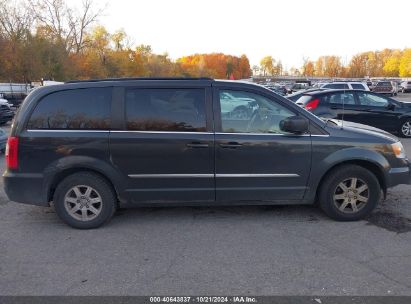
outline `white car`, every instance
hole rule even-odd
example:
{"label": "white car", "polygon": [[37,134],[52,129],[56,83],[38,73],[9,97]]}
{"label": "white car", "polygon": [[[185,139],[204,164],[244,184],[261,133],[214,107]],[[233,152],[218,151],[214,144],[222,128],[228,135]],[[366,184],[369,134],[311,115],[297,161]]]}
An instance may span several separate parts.
{"label": "white car", "polygon": [[9,102],[5,99],[4,99],[2,94],[0,94],[0,105],[5,105],[9,107],[7,108],[11,108],[12,105],[8,103]]}
{"label": "white car", "polygon": [[358,82],[333,82],[331,83],[326,83],[322,84],[320,88],[325,89],[344,89],[351,90],[356,89],[358,90],[371,91],[366,83]]}

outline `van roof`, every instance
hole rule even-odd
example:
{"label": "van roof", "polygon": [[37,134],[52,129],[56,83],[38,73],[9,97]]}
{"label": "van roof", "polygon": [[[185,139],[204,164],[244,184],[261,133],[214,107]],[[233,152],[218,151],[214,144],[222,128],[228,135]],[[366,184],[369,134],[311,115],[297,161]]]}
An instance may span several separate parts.
{"label": "van roof", "polygon": [[67,83],[80,83],[99,82],[120,81],[136,81],[140,80],[144,81],[157,80],[177,80],[196,81],[194,80],[203,81],[205,80],[210,81],[214,81],[214,79],[205,77],[195,78],[178,77],[172,78],[171,77],[167,78],[163,77],[164,78],[147,78],[141,77],[139,78],[113,78],[101,79],[81,80],[75,80],[64,82]]}

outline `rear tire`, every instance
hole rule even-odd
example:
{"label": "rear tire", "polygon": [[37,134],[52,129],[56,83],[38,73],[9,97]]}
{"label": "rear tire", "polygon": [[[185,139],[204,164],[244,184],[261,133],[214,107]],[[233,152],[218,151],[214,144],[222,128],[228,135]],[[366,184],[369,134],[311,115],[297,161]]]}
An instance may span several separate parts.
{"label": "rear tire", "polygon": [[112,217],[116,209],[116,195],[110,184],[102,177],[96,174],[88,172],[79,172],[65,178],[57,187],[54,194],[54,203],[56,212],[62,221],[74,228],[81,229],[92,229],[97,228],[108,222]]}
{"label": "rear tire", "polygon": [[321,209],[330,217],[339,221],[354,221],[362,219],[371,213],[380,201],[381,195],[381,187],[377,178],[372,172],[360,166],[354,165],[345,165],[336,168],[327,174],[323,181],[323,183],[320,187],[318,198]]}

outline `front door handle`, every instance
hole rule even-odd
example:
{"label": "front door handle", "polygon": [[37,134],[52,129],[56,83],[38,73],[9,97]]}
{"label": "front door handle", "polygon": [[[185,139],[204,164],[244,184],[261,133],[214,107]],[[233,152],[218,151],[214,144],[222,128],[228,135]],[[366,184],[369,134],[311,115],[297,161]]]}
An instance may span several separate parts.
{"label": "front door handle", "polygon": [[194,143],[190,143],[186,145],[189,148],[209,148],[209,144],[202,143],[198,142],[192,142]]}
{"label": "front door handle", "polygon": [[235,149],[243,146],[243,145],[237,142],[231,142],[224,144],[220,144],[220,147],[224,149]]}

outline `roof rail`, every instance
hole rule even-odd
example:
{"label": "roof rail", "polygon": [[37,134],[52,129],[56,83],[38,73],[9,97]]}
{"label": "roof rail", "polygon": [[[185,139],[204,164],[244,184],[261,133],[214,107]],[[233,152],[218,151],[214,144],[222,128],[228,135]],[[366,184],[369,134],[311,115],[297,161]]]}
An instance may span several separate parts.
{"label": "roof rail", "polygon": [[126,81],[145,80],[195,80],[199,81],[204,80],[212,81],[215,79],[203,77],[205,78],[189,78],[179,77],[171,78],[173,77],[165,78],[147,78],[141,77],[143,78],[114,78],[100,79],[80,80],[75,80],[64,82],[68,84],[70,83],[74,83],[93,82],[97,82],[116,81]]}

